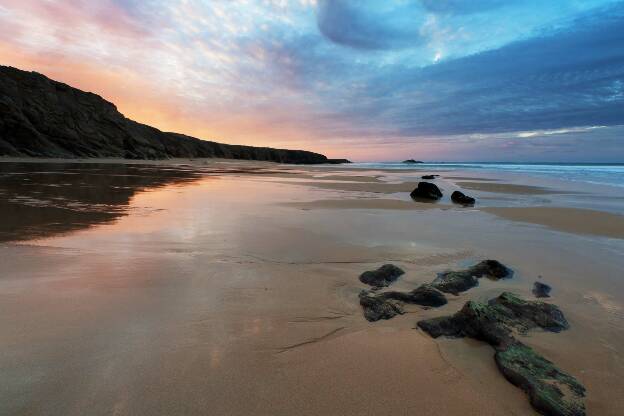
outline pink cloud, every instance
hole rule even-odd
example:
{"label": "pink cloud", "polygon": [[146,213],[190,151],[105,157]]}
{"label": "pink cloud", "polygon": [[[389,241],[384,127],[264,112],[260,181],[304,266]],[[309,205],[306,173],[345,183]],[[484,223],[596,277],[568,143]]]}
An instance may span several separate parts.
{"label": "pink cloud", "polygon": [[[57,28],[69,31],[86,24],[95,26],[109,34],[114,34],[118,36],[145,36],[150,33],[121,6],[116,2],[109,0],[90,1],[85,0],[46,1],[36,0],[5,0],[2,7],[12,13],[29,16],[31,20],[39,19]],[[28,26],[27,20],[24,26]]]}

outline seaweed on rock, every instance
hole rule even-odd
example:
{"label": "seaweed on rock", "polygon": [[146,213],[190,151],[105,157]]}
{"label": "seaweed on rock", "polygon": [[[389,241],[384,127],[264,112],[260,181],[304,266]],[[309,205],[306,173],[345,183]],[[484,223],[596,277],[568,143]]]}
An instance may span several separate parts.
{"label": "seaweed on rock", "polygon": [[486,277],[492,280],[496,280],[511,277],[514,273],[501,263],[495,260],[485,260],[467,269],[459,271],[450,271],[442,273],[432,282],[433,286],[442,292],[449,293],[456,295],[478,285],[478,279],[482,277]]}
{"label": "seaweed on rock", "polygon": [[487,342],[496,349],[495,360],[499,369],[506,379],[526,392],[533,407],[545,415],[560,416],[581,416],[586,414],[583,400],[586,390],[575,378],[559,369],[551,362],[515,338],[515,334],[524,334],[530,329],[541,328],[547,331],[556,332],[569,328],[569,324],[563,314],[557,306],[538,301],[526,301],[509,292],[505,292],[486,303],[468,301],[461,310],[454,315],[418,321],[417,326],[435,338],[440,336],[459,337],[470,337]]}

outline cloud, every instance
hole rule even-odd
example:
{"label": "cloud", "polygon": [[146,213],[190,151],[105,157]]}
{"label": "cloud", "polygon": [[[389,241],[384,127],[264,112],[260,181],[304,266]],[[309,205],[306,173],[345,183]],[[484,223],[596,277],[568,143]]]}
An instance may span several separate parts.
{"label": "cloud", "polygon": [[318,28],[323,35],[332,42],[341,45],[359,49],[391,49],[417,46],[425,42],[419,27],[424,23],[424,16],[421,9],[411,2],[401,3],[397,5],[389,5],[383,2],[328,0],[320,0],[317,15]]}
{"label": "cloud", "polygon": [[406,65],[396,65],[380,70],[364,81],[364,88],[348,92],[348,106],[335,106],[335,111],[344,113],[354,124],[374,127],[385,126],[404,136],[443,135],[502,132],[595,125],[624,125],[624,48],[624,6],[620,5],[599,11],[576,21],[573,30],[563,30],[544,36],[516,42],[498,49],[421,68],[412,68]]}

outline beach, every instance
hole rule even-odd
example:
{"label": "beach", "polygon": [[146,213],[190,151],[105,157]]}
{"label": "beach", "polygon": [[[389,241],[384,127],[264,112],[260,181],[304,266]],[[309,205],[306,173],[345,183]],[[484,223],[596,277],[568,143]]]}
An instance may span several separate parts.
{"label": "beach", "polygon": [[[498,371],[490,345],[471,339],[432,338],[415,326],[418,320],[456,313],[467,300],[488,300],[507,290],[531,301],[534,281],[543,281],[554,288],[547,302],[560,306],[571,328],[558,334],[533,329],[521,340],[585,385],[587,415],[624,415],[624,278],[624,188],[493,169],[472,170],[464,167],[389,169],[383,167],[282,165],[270,163],[203,159],[155,161],[4,159],[0,164],[0,273],[1,415],[150,415],[195,414],[234,415],[537,415],[524,392],[508,382]],[[357,296],[366,287],[357,276],[387,263],[397,264],[406,272],[391,288],[406,291],[433,280],[442,271],[462,269],[485,259],[496,259],[513,270],[513,278],[496,281],[481,279],[479,285],[456,296],[448,295],[448,304],[438,309],[407,305],[405,314],[372,323],[365,320]],[[445,195],[437,202],[413,201],[409,194],[425,174],[440,174],[434,181]],[[456,205],[448,198],[457,189],[476,198],[475,206]]]}

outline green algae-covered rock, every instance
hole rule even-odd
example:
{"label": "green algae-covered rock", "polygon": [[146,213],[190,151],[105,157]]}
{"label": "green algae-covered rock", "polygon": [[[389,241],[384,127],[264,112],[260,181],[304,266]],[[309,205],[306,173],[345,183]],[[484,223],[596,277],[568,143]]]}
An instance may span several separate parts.
{"label": "green algae-covered rock", "polygon": [[478,285],[478,278],[485,277],[494,280],[511,277],[513,273],[511,270],[496,260],[485,260],[467,269],[460,271],[452,271],[441,273],[432,283],[434,287],[443,292],[450,293],[456,295]]}
{"label": "green algae-covered rock", "polygon": [[401,303],[398,301],[374,294],[366,290],[362,290],[359,295],[359,300],[364,312],[364,317],[371,322],[383,319],[390,319],[397,315],[405,313]]}
{"label": "green algae-covered rock", "polygon": [[484,341],[493,346],[496,350],[495,359],[499,369],[509,381],[525,390],[529,396],[531,403],[537,410],[546,415],[563,416],[585,415],[583,399],[585,389],[576,379],[560,370],[552,363],[515,338],[515,334],[523,334],[536,327],[553,332],[558,332],[567,329],[569,325],[563,314],[557,306],[538,301],[526,301],[511,293],[506,292],[486,303],[469,301],[455,315],[419,321],[416,325],[436,339],[440,336],[459,337],[468,337]]}
{"label": "green algae-covered rock", "polygon": [[585,415],[585,407],[583,401],[585,389],[575,378],[559,370],[553,363],[539,355],[534,350],[520,342],[516,342],[507,346],[504,350],[496,351],[495,358],[498,367],[508,381],[521,388],[527,393],[534,408],[546,415],[569,416],[580,416]]}
{"label": "green algae-covered rock", "polygon": [[382,319],[389,319],[404,312],[402,304],[407,303],[430,307],[438,307],[447,303],[446,296],[428,284],[424,284],[409,292],[390,291],[376,294],[369,291],[362,291],[359,296],[361,305],[363,308],[365,318],[369,321],[376,321]]}
{"label": "green algae-covered rock", "polygon": [[555,305],[539,301],[526,301],[509,292],[503,292],[500,296],[489,301],[489,306],[496,308],[502,314],[504,314],[507,324],[514,326],[523,333],[532,328],[537,327],[553,332],[558,332],[569,328],[569,324],[560,309]]}
{"label": "green algae-covered rock", "polygon": [[511,342],[512,332],[524,333],[533,328],[538,327],[551,332],[558,332],[570,326],[558,306],[538,301],[526,301],[509,292],[503,292],[500,296],[491,300],[487,303],[468,301],[459,312],[453,315],[425,320],[418,322],[418,326],[435,338],[443,335],[453,337],[469,337],[485,341],[495,346]]}

